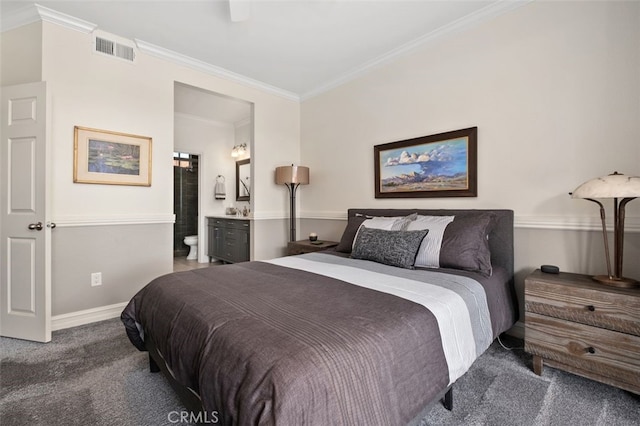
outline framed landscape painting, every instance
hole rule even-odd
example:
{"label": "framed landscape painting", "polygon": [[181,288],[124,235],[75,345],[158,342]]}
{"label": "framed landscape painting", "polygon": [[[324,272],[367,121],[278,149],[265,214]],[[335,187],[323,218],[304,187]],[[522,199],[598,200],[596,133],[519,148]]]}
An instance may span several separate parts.
{"label": "framed landscape painting", "polygon": [[447,197],[477,197],[477,127],[464,129],[374,146],[375,188],[375,198]]}
{"label": "framed landscape painting", "polygon": [[152,138],[110,131],[74,126],[74,182],[79,183],[151,186],[151,154]]}

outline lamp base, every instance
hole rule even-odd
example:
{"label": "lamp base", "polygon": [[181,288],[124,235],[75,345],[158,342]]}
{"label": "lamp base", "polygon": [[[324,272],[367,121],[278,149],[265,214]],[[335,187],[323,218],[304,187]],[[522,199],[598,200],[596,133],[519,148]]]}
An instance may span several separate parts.
{"label": "lamp base", "polygon": [[630,278],[622,277],[618,278],[618,277],[610,277],[606,275],[598,275],[591,277],[596,281],[602,284],[615,287],[624,288],[631,288],[635,287],[640,286],[640,282]]}

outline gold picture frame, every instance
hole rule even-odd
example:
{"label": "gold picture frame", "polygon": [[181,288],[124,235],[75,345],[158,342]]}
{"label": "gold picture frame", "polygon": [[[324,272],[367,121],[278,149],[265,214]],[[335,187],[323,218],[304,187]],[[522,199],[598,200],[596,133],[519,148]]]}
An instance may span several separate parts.
{"label": "gold picture frame", "polygon": [[152,156],[152,137],[147,137],[111,131],[74,126],[74,169],[73,182],[78,183],[120,185],[151,186]]}

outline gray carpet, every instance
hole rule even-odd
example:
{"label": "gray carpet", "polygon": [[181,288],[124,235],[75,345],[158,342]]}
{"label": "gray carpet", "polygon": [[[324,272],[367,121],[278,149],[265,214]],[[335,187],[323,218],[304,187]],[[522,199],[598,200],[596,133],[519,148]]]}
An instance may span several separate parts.
{"label": "gray carpet", "polygon": [[[127,339],[119,319],[115,319],[55,332],[51,343],[41,344],[6,338],[0,339],[2,360],[0,367],[0,422],[2,426],[17,425],[146,425],[150,426],[179,424],[175,413],[184,410],[167,381],[159,374],[149,374],[146,353],[138,352]],[[542,377],[532,374],[530,357],[521,350],[506,351],[496,341],[487,352],[475,362],[470,371],[457,382],[454,394],[454,411],[449,413],[439,403],[433,407],[422,421],[421,425],[640,425],[640,398],[632,394],[560,371],[546,368]],[[522,341],[510,339],[505,344],[522,346]]]}

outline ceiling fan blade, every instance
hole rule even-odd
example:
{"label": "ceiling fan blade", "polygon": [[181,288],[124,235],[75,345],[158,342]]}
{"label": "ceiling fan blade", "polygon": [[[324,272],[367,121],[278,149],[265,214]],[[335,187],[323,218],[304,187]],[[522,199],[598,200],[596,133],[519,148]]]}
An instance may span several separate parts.
{"label": "ceiling fan blade", "polygon": [[251,0],[228,0],[230,13],[230,18],[232,22],[242,22],[250,19],[251,15]]}

